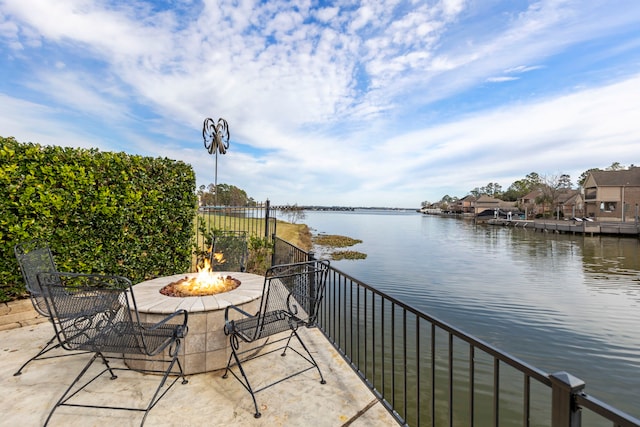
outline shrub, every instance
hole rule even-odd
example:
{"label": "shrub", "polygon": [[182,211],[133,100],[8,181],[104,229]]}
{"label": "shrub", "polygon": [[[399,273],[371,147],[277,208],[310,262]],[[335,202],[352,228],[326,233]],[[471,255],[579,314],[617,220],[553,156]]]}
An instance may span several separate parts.
{"label": "shrub", "polygon": [[0,273],[0,301],[11,300],[25,295],[24,285],[13,252],[14,245],[25,240],[38,239],[49,243],[60,271],[115,274],[126,276],[135,283],[154,277],[185,272],[190,268],[195,209],[197,203],[195,193],[195,175],[191,166],[179,161],[100,151],[93,149],[68,148],[17,142],[14,138],[0,137]]}

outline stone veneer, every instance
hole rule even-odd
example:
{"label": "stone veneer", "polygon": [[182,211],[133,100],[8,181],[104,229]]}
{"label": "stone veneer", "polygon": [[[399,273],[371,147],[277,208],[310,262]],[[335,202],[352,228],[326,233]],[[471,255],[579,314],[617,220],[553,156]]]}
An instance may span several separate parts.
{"label": "stone veneer", "polygon": [[[179,309],[188,310],[188,334],[182,341],[179,358],[185,374],[192,374],[218,370],[225,368],[230,354],[229,339],[224,333],[224,311],[227,306],[234,304],[250,314],[258,311],[265,277],[253,274],[237,272],[220,272],[224,277],[228,275],[239,280],[242,285],[231,291],[209,296],[179,297],[168,297],[159,292],[161,288],[180,279],[197,275],[197,273],[182,274],[158,278],[134,285],[133,289],[141,322],[155,323]],[[152,357],[145,360],[128,360],[127,365],[133,369],[162,369]]]}

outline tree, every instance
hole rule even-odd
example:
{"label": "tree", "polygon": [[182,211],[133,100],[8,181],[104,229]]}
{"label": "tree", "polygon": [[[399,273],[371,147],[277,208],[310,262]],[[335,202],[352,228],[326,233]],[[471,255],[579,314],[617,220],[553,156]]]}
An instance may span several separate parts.
{"label": "tree", "polygon": [[618,162],[613,162],[610,166],[606,168],[606,170],[611,171],[623,170],[626,168]]}
{"label": "tree", "polygon": [[482,195],[488,195],[492,197],[498,198],[502,196],[502,186],[497,183],[490,183],[483,187],[477,187],[470,191],[469,193],[475,197],[479,197]]}
{"label": "tree", "polygon": [[503,200],[511,201],[515,201],[531,192],[540,186],[542,181],[542,180],[537,172],[531,172],[523,179],[518,180],[511,184],[507,190],[502,196]]}
{"label": "tree", "polygon": [[215,196],[213,193],[206,191],[207,189],[205,185],[201,185],[198,190],[197,194],[199,198],[199,202],[201,206],[211,206],[215,204]]}
{"label": "tree", "polygon": [[495,183],[488,183],[486,187],[485,188],[485,194],[495,198],[499,198],[502,194],[502,186],[498,183],[493,182]]}
{"label": "tree", "polygon": [[457,197],[452,197],[448,195],[446,195],[442,197],[442,199],[438,202],[440,209],[441,209],[445,211],[449,209],[450,205],[451,205],[458,201]]}
{"label": "tree", "polygon": [[581,174],[578,180],[577,184],[581,187],[583,187],[586,180],[590,173],[594,171],[599,171],[602,169],[596,168],[591,168]]}
{"label": "tree", "polygon": [[215,205],[224,206],[245,206],[255,204],[253,199],[248,197],[245,191],[235,186],[227,184],[221,183],[216,186],[212,183],[206,187],[203,185],[199,186],[198,194],[201,206],[211,206]]}
{"label": "tree", "polygon": [[543,208],[543,212],[545,212],[545,205],[549,206],[553,206],[558,202],[560,193],[571,188],[571,181],[569,175],[564,174],[560,175],[546,175],[541,178],[541,184],[539,187],[541,193],[535,200],[536,204],[541,204]]}
{"label": "tree", "polygon": [[527,194],[531,191],[529,183],[526,180],[522,179],[516,181],[510,185],[506,192],[503,193],[503,200],[510,201],[516,201]]}
{"label": "tree", "polygon": [[570,175],[566,174],[561,174],[558,180],[558,184],[559,188],[564,189],[570,189],[574,186],[573,185],[571,181]]}
{"label": "tree", "polygon": [[297,223],[297,221],[302,220],[306,218],[306,214],[303,208],[298,206],[297,203],[293,205],[287,205],[281,208],[281,210],[287,217],[289,222],[293,224]]}

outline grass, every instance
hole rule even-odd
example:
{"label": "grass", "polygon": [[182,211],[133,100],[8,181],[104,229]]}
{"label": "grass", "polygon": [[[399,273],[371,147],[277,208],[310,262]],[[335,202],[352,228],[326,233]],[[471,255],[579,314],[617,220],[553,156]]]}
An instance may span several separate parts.
{"label": "grass", "polygon": [[327,235],[324,234],[313,237],[313,244],[323,247],[322,252],[328,254],[332,260],[340,260],[347,259],[351,260],[366,259],[367,255],[361,252],[350,250],[335,250],[335,248],[342,248],[351,246],[362,242],[362,240],[350,238],[350,237],[338,235]]}
{"label": "grass", "polygon": [[353,260],[362,259],[366,259],[367,255],[363,253],[356,251],[335,251],[331,253],[331,259],[334,260],[341,260],[346,259]]}
{"label": "grass", "polygon": [[313,239],[314,243],[322,246],[341,247],[347,247],[352,246],[358,243],[362,243],[362,240],[361,240],[339,235],[323,235],[325,234],[317,236]]}
{"label": "grass", "polygon": [[276,229],[276,236],[306,251],[312,250],[312,239],[310,230],[306,224],[294,224],[282,221],[278,221]]}

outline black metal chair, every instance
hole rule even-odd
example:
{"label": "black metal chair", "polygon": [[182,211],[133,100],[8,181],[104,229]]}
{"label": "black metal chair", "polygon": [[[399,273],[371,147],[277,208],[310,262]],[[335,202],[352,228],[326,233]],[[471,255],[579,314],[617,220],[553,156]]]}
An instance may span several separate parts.
{"label": "black metal chair", "polygon": [[[52,253],[49,247],[38,241],[31,241],[15,245],[14,252],[17,260],[28,292],[34,308],[41,315],[50,320],[50,314],[42,293],[37,277],[38,274],[56,272],[57,270]],[[87,352],[65,352],[61,354],[53,354],[48,352],[62,347],[55,333],[46,344],[39,352],[24,363],[14,374],[14,376],[21,375],[23,369],[31,362],[35,360],[41,360],[69,356]]]}
{"label": "black metal chair", "polygon": [[244,231],[216,231],[212,233],[212,241],[210,255],[210,262],[213,271],[231,271],[244,272],[246,268],[246,264],[248,255],[248,248],[247,233]]}
{"label": "black metal chair", "polygon": [[[115,276],[52,272],[38,274],[39,284],[60,344],[66,350],[83,350],[93,352],[93,356],[53,407],[45,422],[46,426],[57,408],[63,406],[112,409],[145,412],[140,425],[145,423],[148,413],[181,377],[183,384],[187,383],[178,356],[182,339],[187,335],[188,312],[179,310],[167,316],[157,324],[141,323],[130,281],[123,277]],[[88,403],[80,398],[87,386],[100,387],[103,383],[96,381],[107,372],[112,380],[117,378],[115,371],[130,370],[125,363],[159,355],[153,362],[153,369],[134,369],[139,372],[159,374],[159,384],[146,407],[99,405],[89,399]],[[99,358],[104,364],[97,374],[88,374],[90,367]],[[124,367],[112,367],[109,362],[112,358],[125,361]],[[169,375],[176,376],[163,391]],[[89,378],[81,382],[86,373]]]}
{"label": "black metal chair", "polygon": [[[232,373],[251,395],[254,405],[256,418],[261,417],[255,397],[256,393],[280,382],[314,368],[319,372],[321,385],[325,383],[321,370],[296,330],[301,326],[310,327],[315,326],[318,312],[326,284],[330,261],[313,261],[273,266],[266,272],[260,309],[258,313],[252,315],[233,305],[228,306],[225,311],[225,333],[229,336],[232,351],[223,378],[227,378],[228,372]],[[251,360],[281,350],[284,357],[289,348],[308,362],[303,367],[258,389],[253,390],[246,373],[246,364]],[[264,339],[279,334],[268,343],[270,350],[257,351],[266,344]],[[291,340],[294,336],[301,346],[300,351],[291,345]],[[246,348],[241,349],[241,343],[247,343]],[[238,368],[239,374],[235,372],[234,366]]]}

